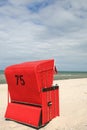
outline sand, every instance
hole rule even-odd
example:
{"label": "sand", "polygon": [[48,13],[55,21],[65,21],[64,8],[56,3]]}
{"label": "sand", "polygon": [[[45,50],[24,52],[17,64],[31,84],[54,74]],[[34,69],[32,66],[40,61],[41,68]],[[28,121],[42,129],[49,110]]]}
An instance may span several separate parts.
{"label": "sand", "polygon": [[[78,79],[60,80],[55,80],[54,83],[55,84],[57,83],[60,87],[60,116],[55,118],[56,119],[51,120],[46,126],[40,129],[41,130],[87,130],[87,78],[83,78],[85,79]],[[5,111],[7,106],[7,84],[1,84],[0,87],[0,130],[35,130],[35,129],[28,126],[17,123],[13,121],[6,121],[4,118]]]}

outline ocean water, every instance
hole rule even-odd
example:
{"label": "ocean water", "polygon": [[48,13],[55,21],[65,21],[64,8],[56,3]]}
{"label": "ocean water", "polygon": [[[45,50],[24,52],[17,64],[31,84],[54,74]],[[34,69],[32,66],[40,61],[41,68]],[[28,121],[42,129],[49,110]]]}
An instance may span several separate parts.
{"label": "ocean water", "polygon": [[61,71],[63,72],[59,71],[57,75],[54,75],[54,79],[57,80],[70,79],[84,78],[87,78],[87,72],[78,72],[74,71],[76,72],[72,71]]}
{"label": "ocean water", "polygon": [[[87,72],[79,72],[65,71],[61,71],[63,72],[59,71],[57,75],[54,75],[54,80],[58,80],[69,79],[84,78],[87,78]],[[2,70],[0,70],[0,84],[2,84],[6,83],[5,74],[4,76],[4,71]]]}
{"label": "ocean water", "polygon": [[6,83],[5,74],[4,76],[4,71],[2,70],[0,70],[0,84],[2,84]]}

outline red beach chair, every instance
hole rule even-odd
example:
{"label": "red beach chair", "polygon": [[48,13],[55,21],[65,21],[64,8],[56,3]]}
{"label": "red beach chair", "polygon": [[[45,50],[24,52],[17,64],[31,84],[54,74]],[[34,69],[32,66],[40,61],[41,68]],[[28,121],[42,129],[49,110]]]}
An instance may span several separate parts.
{"label": "red beach chair", "polygon": [[8,92],[9,94],[8,99],[10,98],[10,101],[8,100],[8,104],[5,115],[5,118],[29,125],[38,128],[45,125],[46,124],[51,120],[57,116],[59,116],[59,89],[58,85],[52,86],[53,82],[54,66],[54,60],[52,59],[48,60],[44,60],[28,62],[23,63],[10,66],[5,69],[5,74],[8,86]]}

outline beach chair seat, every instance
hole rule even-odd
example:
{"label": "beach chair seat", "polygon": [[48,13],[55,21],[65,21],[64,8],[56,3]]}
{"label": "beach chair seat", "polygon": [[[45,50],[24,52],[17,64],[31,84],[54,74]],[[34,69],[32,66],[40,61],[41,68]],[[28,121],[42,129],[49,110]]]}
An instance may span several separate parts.
{"label": "beach chair seat", "polygon": [[53,86],[54,65],[54,60],[52,59],[48,59],[50,60],[42,60],[38,61],[26,62],[9,66],[5,69],[5,73],[6,79],[8,86],[8,92],[9,94],[8,99],[11,99],[8,101],[8,105],[6,110],[5,117],[6,119],[10,119],[18,122],[33,126],[38,128],[45,125],[47,123],[54,118],[54,117],[59,116],[59,89],[58,85]]}

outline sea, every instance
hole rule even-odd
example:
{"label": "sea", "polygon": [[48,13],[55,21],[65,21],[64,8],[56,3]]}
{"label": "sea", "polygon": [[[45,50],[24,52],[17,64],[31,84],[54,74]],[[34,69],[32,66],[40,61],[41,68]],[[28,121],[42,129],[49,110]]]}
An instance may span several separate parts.
{"label": "sea", "polygon": [[[54,80],[59,80],[72,79],[83,78],[87,78],[87,72],[83,72],[73,71],[59,71],[58,74],[54,75]],[[0,70],[0,84],[5,84],[6,83],[5,74],[4,76],[4,71],[2,70]]]}

